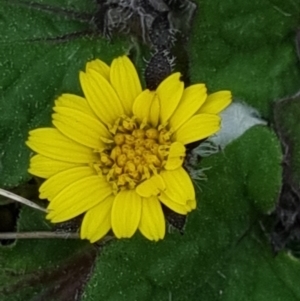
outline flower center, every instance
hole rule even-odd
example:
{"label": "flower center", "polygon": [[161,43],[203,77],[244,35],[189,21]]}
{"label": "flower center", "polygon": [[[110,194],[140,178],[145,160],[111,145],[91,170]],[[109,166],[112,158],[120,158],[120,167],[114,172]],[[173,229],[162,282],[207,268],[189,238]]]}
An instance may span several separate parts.
{"label": "flower center", "polygon": [[161,125],[156,128],[144,123],[139,124],[135,118],[124,117],[117,121],[114,127],[111,131],[114,135],[113,141],[108,150],[100,152],[100,161],[99,166],[102,173],[113,186],[113,190],[116,192],[127,189],[133,189],[139,184],[153,175],[157,175],[165,165],[168,157],[171,143],[171,132]]}

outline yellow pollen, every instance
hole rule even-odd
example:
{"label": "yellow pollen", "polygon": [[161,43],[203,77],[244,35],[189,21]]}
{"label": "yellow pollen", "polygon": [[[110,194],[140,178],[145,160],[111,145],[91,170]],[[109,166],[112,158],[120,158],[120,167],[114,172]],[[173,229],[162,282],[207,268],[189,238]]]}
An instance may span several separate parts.
{"label": "yellow pollen", "polygon": [[144,143],[144,139],[142,138],[137,138],[135,141],[135,147],[138,147],[143,145]]}
{"label": "yellow pollen", "polygon": [[125,143],[128,145],[133,145],[135,141],[135,138],[131,135],[127,134],[126,136],[125,134]]}
{"label": "yellow pollen", "polygon": [[145,139],[145,144],[144,142],[146,149],[150,149],[152,146],[153,145],[155,144],[155,140],[151,139]]}
{"label": "yellow pollen", "polygon": [[134,138],[139,138],[143,139],[145,136],[145,131],[141,129],[136,129],[132,132],[132,136],[136,137]]}
{"label": "yellow pollen", "polygon": [[120,118],[118,118],[114,124],[114,125],[109,128],[109,131],[113,134],[115,134],[118,128],[120,122]]}
{"label": "yellow pollen", "polygon": [[159,131],[156,129],[152,128],[147,130],[146,129],[146,134],[147,138],[152,139],[158,139],[159,135]]}
{"label": "yellow pollen", "polygon": [[116,161],[116,158],[122,154],[122,151],[120,146],[117,146],[113,148],[111,152],[110,156],[112,159],[112,160]]}
{"label": "yellow pollen", "polygon": [[136,125],[133,119],[127,118],[124,121],[123,119],[122,125],[125,130],[131,131],[136,128]]}
{"label": "yellow pollen", "polygon": [[103,153],[101,153],[101,159],[100,157],[101,163],[105,166],[110,166],[112,162],[112,161],[108,156],[107,154]]}
{"label": "yellow pollen", "polygon": [[117,133],[114,138],[114,141],[116,145],[122,145],[124,143],[125,139],[125,138],[124,134]]}
{"label": "yellow pollen", "polygon": [[138,171],[134,171],[130,173],[130,175],[133,179],[137,181],[140,177],[140,173]]}
{"label": "yellow pollen", "polygon": [[150,164],[149,166],[150,170],[154,173],[153,174],[157,175],[157,168],[152,164]]}
{"label": "yellow pollen", "polygon": [[135,156],[133,160],[133,163],[137,166],[141,164],[142,158],[139,156]]}
{"label": "yellow pollen", "polygon": [[149,167],[148,166],[144,166],[143,169],[144,174],[143,175],[143,179],[149,179],[151,174],[150,175]]}
{"label": "yellow pollen", "polygon": [[131,161],[127,161],[126,165],[125,166],[124,171],[130,173],[134,172],[136,169],[136,165]]}
{"label": "yellow pollen", "polygon": [[136,155],[141,156],[142,156],[145,150],[145,147],[143,146],[139,146],[141,147],[137,147],[135,150]]}
{"label": "yellow pollen", "polygon": [[120,167],[116,165],[114,168],[114,171],[116,175],[121,175],[123,171],[124,170]]}
{"label": "yellow pollen", "polygon": [[135,156],[136,155],[134,150],[133,149],[129,149],[127,152],[127,156],[128,160],[133,160]]}
{"label": "yellow pollen", "polygon": [[144,121],[140,124],[135,117],[130,118],[125,116],[118,119],[114,124],[110,130],[113,134],[113,141],[109,143],[105,149],[100,154],[100,163],[95,167],[98,173],[105,175],[107,179],[112,185],[114,194],[121,190],[129,189],[133,189],[140,183],[154,175],[158,175],[163,168],[168,157],[171,143],[171,132],[165,127],[160,125],[156,128],[151,126]]}
{"label": "yellow pollen", "polygon": [[170,148],[163,145],[159,145],[157,149],[158,154],[159,158],[161,158],[162,159],[167,157],[168,153],[168,149]]}
{"label": "yellow pollen", "polygon": [[142,174],[144,170],[144,166],[142,164],[138,164],[137,167],[137,171],[141,174]]}
{"label": "yellow pollen", "polygon": [[121,154],[121,155],[117,157],[117,162],[118,166],[122,166],[121,167],[125,166],[127,160],[127,156],[125,154]]}
{"label": "yellow pollen", "polygon": [[130,145],[126,144],[123,144],[121,147],[122,152],[126,154],[130,149],[132,149]]}
{"label": "yellow pollen", "polygon": [[170,142],[171,132],[166,130],[167,129],[162,129],[159,134],[158,140],[159,142],[159,144],[167,144],[168,142],[169,140]]}
{"label": "yellow pollen", "polygon": [[159,152],[158,154],[159,145],[156,143],[152,145],[151,144],[150,150],[152,153],[158,156]]}
{"label": "yellow pollen", "polygon": [[123,174],[119,176],[117,181],[117,185],[120,186],[124,186],[126,183],[126,179],[127,175],[125,174]]}

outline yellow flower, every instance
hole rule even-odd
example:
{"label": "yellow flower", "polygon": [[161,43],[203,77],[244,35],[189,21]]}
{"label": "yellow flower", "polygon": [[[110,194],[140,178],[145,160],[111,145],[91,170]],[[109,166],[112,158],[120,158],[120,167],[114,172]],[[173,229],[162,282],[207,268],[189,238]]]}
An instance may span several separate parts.
{"label": "yellow flower", "polygon": [[165,221],[161,203],[180,214],[186,214],[196,208],[195,192],[191,179],[182,166],[186,150],[184,145],[203,139],[217,132],[220,128],[220,118],[217,114],[231,102],[231,93],[223,90],[207,97],[205,84],[195,84],[185,89],[179,73],[174,73],[161,82],[156,91],[143,90],[134,65],[125,55],[113,60],[110,67],[100,60],[87,63],[85,72],[80,72],[80,81],[85,98],[70,94],[63,94],[55,102],[52,128],[43,128],[32,130],[26,143],[37,154],[31,158],[29,172],[34,175],[48,179],[40,186],[40,198],[50,200],[47,218],[54,223],[63,222],[85,213],[81,227],[81,238],[94,242],[101,239],[111,228],[117,238],[127,238],[132,236],[138,229],[146,238],[157,241],[165,236]]}

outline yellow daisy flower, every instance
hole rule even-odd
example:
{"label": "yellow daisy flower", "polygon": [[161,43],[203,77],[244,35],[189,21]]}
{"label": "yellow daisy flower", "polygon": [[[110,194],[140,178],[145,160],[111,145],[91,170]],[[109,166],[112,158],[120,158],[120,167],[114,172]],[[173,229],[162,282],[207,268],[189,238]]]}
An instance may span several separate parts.
{"label": "yellow daisy flower", "polygon": [[146,238],[157,241],[165,236],[165,221],[161,203],[180,214],[186,214],[196,208],[195,192],[191,179],[182,166],[185,156],[186,144],[203,139],[217,132],[220,128],[220,118],[217,114],[231,102],[231,95],[229,91],[222,91],[207,96],[205,84],[195,84],[185,89],[179,73],[174,73],[161,82],[156,91],[143,90],[134,65],[124,56],[113,60],[110,67],[100,60],[87,63],[85,72],[80,72],[80,81],[85,98],[70,94],[63,94],[55,102],[52,128],[43,128],[32,130],[26,143],[37,154],[31,158],[29,172],[34,175],[48,179],[40,186],[40,198],[49,200],[47,219],[54,223],[63,222],[85,213],[81,227],[81,238],[94,242],[102,238],[111,228],[117,238],[130,238],[138,229]]}

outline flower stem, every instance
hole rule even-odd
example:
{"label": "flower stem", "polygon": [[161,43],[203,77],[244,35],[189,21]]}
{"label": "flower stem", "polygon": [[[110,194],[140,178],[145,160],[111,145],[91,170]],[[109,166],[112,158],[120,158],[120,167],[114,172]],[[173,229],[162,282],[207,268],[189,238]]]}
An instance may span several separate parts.
{"label": "flower stem", "polygon": [[79,239],[79,233],[72,232],[70,233],[66,233],[41,231],[37,231],[35,232],[12,232],[0,233],[0,240],[5,239],[9,240],[12,239]]}

